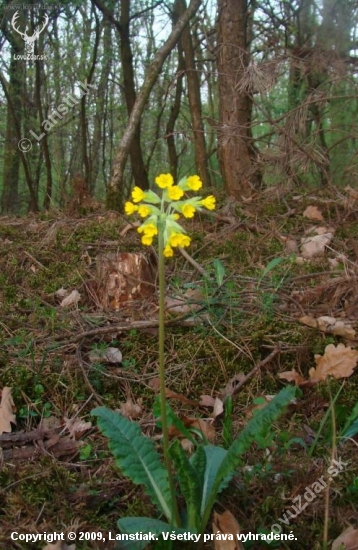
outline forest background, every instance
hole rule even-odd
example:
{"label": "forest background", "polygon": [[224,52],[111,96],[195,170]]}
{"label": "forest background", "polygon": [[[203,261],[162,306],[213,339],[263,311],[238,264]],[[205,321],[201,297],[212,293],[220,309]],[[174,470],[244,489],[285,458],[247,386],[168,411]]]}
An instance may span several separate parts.
{"label": "forest background", "polygon": [[[226,194],[238,198],[283,181],[287,184],[346,185],[356,180],[357,98],[357,3],[352,0],[301,0],[295,1],[193,0],[188,8],[184,0],[165,1],[125,0],[119,2],[48,2],[44,11],[39,4],[20,5],[9,2],[1,5],[1,106],[0,130],[2,143],[0,167],[1,207],[3,213],[24,213],[54,206],[62,208],[75,198],[86,196],[103,201],[106,195],[108,207],[120,207],[134,183],[145,190],[159,171],[170,171],[175,178],[197,172],[206,186],[225,189]],[[26,36],[33,37],[32,46],[36,60],[25,60]]]}

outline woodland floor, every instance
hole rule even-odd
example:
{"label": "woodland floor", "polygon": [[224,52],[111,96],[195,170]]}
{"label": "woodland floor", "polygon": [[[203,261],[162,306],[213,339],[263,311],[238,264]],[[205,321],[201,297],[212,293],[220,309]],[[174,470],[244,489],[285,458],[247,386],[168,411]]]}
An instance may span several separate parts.
{"label": "woodland floor", "polygon": [[[0,218],[0,389],[11,386],[17,421],[11,432],[0,435],[0,549],[43,549],[44,543],[27,544],[9,540],[11,531],[27,533],[86,531],[116,532],[116,520],[126,515],[156,515],[142,489],[122,478],[90,411],[99,404],[118,409],[123,403],[140,405],[135,412],[144,432],[160,442],[152,414],[157,366],[156,296],[122,307],[120,311],[103,311],[93,291],[96,274],[96,257],[101,254],[142,250],[135,230],[119,235],[128,222],[120,213],[95,211],[74,218],[53,211],[36,216]],[[329,189],[306,194],[269,192],[241,205],[219,205],[216,216],[202,216],[186,226],[193,239],[189,254],[205,271],[205,275],[179,253],[166,263],[169,297],[192,296],[201,308],[187,315],[168,312],[168,321],[173,321],[166,329],[167,388],[179,395],[170,402],[177,412],[187,417],[210,418],[213,408],[198,406],[202,395],[221,396],[229,384],[233,390],[232,436],[237,436],[263,398],[277,393],[288,382],[277,375],[294,369],[307,379],[317,354],[323,355],[328,344],[357,347],[358,313],[358,201],[354,193]],[[263,441],[252,448],[229,488],[221,495],[215,511],[231,510],[245,533],[269,529],[310,485],[328,472],[333,442],[337,447],[336,454],[346,465],[331,484],[329,507],[329,545],[349,524],[357,527],[358,487],[357,435],[343,441],[338,439],[347,418],[358,401],[358,371],[349,376],[302,387],[302,396],[272,428],[274,436],[267,449]],[[294,532],[297,541],[269,545],[272,549],[322,549],[326,493],[319,494],[285,530]],[[299,261],[301,240],[313,226],[327,228],[320,233],[334,235],[322,253]],[[92,359],[108,346],[118,347],[124,356],[121,364]],[[61,308],[56,292],[61,288],[80,292],[80,303]],[[218,444],[223,444],[223,415],[216,417],[208,434]],[[312,447],[332,399],[344,382],[344,386],[335,404],[335,427],[330,416]],[[303,318],[334,317],[322,330],[302,324]],[[76,550],[114,548],[110,543],[80,542]],[[317,206],[324,219],[318,222],[302,215],[308,206]],[[268,547],[256,542],[244,546],[253,550]],[[255,367],[259,367],[237,388],[237,383]],[[77,420],[76,428],[68,428],[68,419]],[[113,324],[121,325],[121,330],[109,331]],[[79,421],[92,422],[92,426],[79,426]],[[149,321],[138,328],[137,321]],[[272,353],[272,360],[262,363]]]}

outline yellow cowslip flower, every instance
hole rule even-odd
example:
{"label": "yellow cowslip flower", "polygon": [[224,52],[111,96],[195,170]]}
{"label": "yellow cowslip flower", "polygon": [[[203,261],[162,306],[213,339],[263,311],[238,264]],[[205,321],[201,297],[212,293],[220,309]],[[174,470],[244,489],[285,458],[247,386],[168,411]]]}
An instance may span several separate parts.
{"label": "yellow cowslip flower", "polygon": [[141,237],[141,241],[143,245],[149,246],[151,245],[153,241],[153,237],[147,234],[146,234]]}
{"label": "yellow cowslip flower", "polygon": [[191,240],[188,236],[181,233],[172,233],[169,239],[169,246],[174,247],[185,247],[190,245]]}
{"label": "yellow cowslip flower", "polygon": [[183,214],[184,217],[186,218],[190,218],[194,217],[194,212],[195,214],[196,210],[193,205],[187,204],[183,204],[180,209]]}
{"label": "yellow cowslip flower", "polygon": [[136,203],[140,202],[144,199],[145,195],[145,194],[142,189],[141,189],[137,186],[135,186],[132,191],[132,198],[134,203]]}
{"label": "yellow cowslip flower", "polygon": [[142,225],[139,227],[138,227],[137,231],[140,233],[144,233],[144,236],[150,237],[152,238],[158,234],[158,230],[156,226],[154,224],[148,223],[149,224]]}
{"label": "yellow cowslip flower", "polygon": [[187,178],[186,184],[189,188],[191,190],[195,191],[199,190],[202,186],[202,181],[201,181],[199,176],[198,175],[194,175]]}
{"label": "yellow cowslip flower", "polygon": [[162,189],[171,187],[173,185],[174,181],[172,176],[169,172],[168,174],[161,174],[155,178],[155,182],[158,186],[158,187],[162,188]]}
{"label": "yellow cowslip flower", "polygon": [[191,238],[190,237],[186,235],[182,235],[181,247],[185,247],[189,246],[191,242]]}
{"label": "yellow cowslip flower", "polygon": [[209,210],[214,210],[216,205],[216,200],[214,196],[212,194],[204,199],[201,200],[199,204],[202,206],[203,206]]}
{"label": "yellow cowslip flower", "polygon": [[167,188],[169,189],[167,190],[169,199],[172,200],[178,200],[183,197],[184,193],[184,192],[179,186],[175,185]]}
{"label": "yellow cowslip flower", "polygon": [[125,213],[129,215],[133,214],[134,212],[138,211],[138,206],[137,206],[132,203],[128,201],[128,202],[125,203]]}
{"label": "yellow cowslip flower", "polygon": [[170,247],[172,246],[166,245],[165,249],[164,247],[163,255],[166,257],[172,257],[174,254],[174,252],[172,248]]}
{"label": "yellow cowslip flower", "polygon": [[142,218],[144,218],[151,214],[152,212],[151,208],[144,204],[137,207],[138,213]]}

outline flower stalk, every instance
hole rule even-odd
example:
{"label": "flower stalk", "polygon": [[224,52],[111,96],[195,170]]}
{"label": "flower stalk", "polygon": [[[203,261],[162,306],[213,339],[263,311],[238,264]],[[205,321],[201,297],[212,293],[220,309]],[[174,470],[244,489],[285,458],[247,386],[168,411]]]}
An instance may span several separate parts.
{"label": "flower stalk", "polygon": [[163,449],[165,465],[167,470],[171,495],[172,511],[172,520],[176,527],[180,526],[180,520],[177,503],[173,474],[173,468],[171,458],[169,452],[169,437],[166,406],[165,375],[165,328],[164,324],[165,308],[165,263],[163,251],[164,249],[164,225],[162,221],[158,223],[158,260],[159,282],[159,368],[160,390],[160,398],[161,418],[163,438]]}
{"label": "flower stalk", "polygon": [[184,228],[178,222],[181,216],[185,218],[193,218],[196,211],[200,211],[204,209],[211,210],[215,209],[215,197],[210,195],[205,198],[198,196],[189,198],[185,197],[186,192],[197,191],[203,186],[199,176],[195,175],[187,178],[182,178],[175,186],[172,174],[161,174],[155,178],[155,182],[162,192],[160,196],[152,190],[144,191],[137,186],[133,188],[131,196],[133,202],[128,201],[125,205],[125,212],[129,215],[136,213],[145,220],[138,228],[142,244],[148,246],[152,245],[153,239],[158,236],[159,305],[159,366],[161,419],[163,436],[163,448],[165,464],[168,476],[171,498],[172,526],[179,527],[181,523],[177,504],[172,462],[169,451],[169,438],[165,381],[165,328],[164,324],[165,310],[165,259],[173,256],[175,247],[186,247],[190,245],[191,241]]}

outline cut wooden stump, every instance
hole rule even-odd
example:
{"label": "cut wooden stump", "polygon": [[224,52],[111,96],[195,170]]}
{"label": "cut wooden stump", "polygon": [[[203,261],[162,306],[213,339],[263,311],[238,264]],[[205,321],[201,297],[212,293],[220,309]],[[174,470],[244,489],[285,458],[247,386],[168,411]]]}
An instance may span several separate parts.
{"label": "cut wooden stump", "polygon": [[100,305],[104,309],[119,310],[124,303],[145,298],[154,294],[155,290],[155,281],[157,269],[156,259],[154,255],[137,252],[135,253],[116,253],[101,255],[97,257],[97,273],[98,289],[97,294]]}

